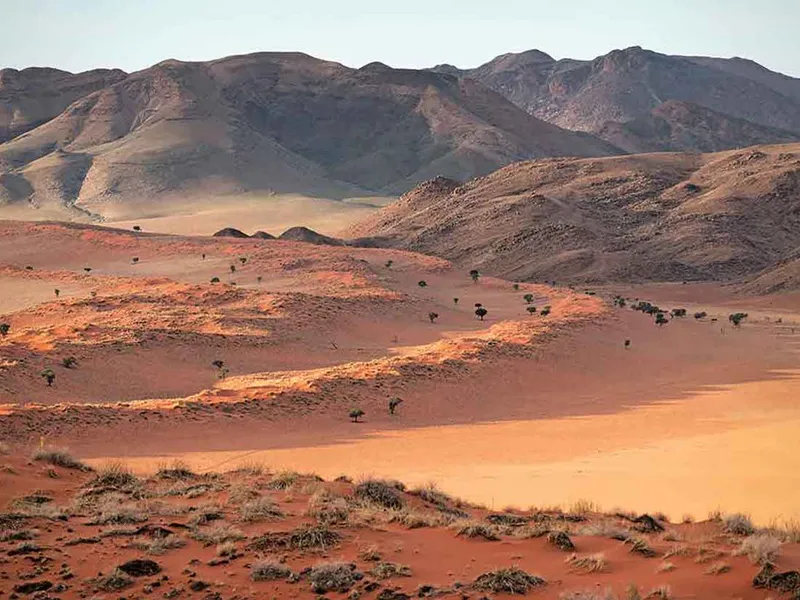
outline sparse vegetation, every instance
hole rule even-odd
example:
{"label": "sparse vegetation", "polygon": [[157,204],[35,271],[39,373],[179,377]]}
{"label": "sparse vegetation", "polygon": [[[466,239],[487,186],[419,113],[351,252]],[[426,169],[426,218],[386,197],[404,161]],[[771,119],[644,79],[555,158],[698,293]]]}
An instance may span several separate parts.
{"label": "sparse vegetation", "polygon": [[705,574],[714,575],[718,575],[723,574],[729,572],[731,568],[730,564],[720,561],[710,565],[704,572]]}
{"label": "sparse vegetation", "polygon": [[284,515],[275,503],[268,499],[264,498],[257,498],[243,503],[240,508],[240,519],[245,522],[255,522],[282,518]]}
{"label": "sparse vegetation", "polygon": [[459,299],[458,297],[454,297],[453,300],[454,305],[458,306]]}
{"label": "sparse vegetation", "polygon": [[533,294],[528,293],[523,296],[523,298],[527,305],[533,303],[534,299],[534,298]]}
{"label": "sparse vegetation", "polygon": [[535,306],[527,306],[526,309],[528,313],[532,315],[536,313],[537,309]]}
{"label": "sparse vegetation", "polygon": [[626,339],[624,342],[624,348],[628,349],[629,348],[631,344],[631,340],[630,339]]}
{"label": "sparse vegetation", "polygon": [[664,313],[660,312],[659,311],[656,315],[655,320],[655,324],[659,326],[663,326],[663,325],[668,323],[669,321],[666,317]]}
{"label": "sparse vegetation", "polygon": [[399,489],[391,482],[374,479],[367,479],[357,485],[354,492],[357,499],[377,505],[387,509],[394,509],[398,510],[403,508],[404,502]]}
{"label": "sparse vegetation", "polygon": [[210,283],[215,284],[220,282],[220,281],[219,277],[218,277],[214,276],[216,277],[211,278]]}
{"label": "sparse vegetation", "polygon": [[431,323],[434,323],[435,321],[439,316],[439,314],[435,312],[432,311],[428,313],[428,317]]}
{"label": "sparse vegetation", "polygon": [[60,296],[60,289],[54,289],[54,293],[57,298]]}
{"label": "sparse vegetation", "polygon": [[418,286],[421,288],[427,287],[427,283],[425,280],[421,280],[418,282]]}
{"label": "sparse vegetation", "polygon": [[357,409],[352,409],[349,413],[349,417],[353,423],[358,423],[360,418],[364,416],[366,412],[361,409],[355,408]]}
{"label": "sparse vegetation", "polygon": [[244,534],[238,529],[230,525],[221,524],[202,529],[196,528],[190,531],[189,536],[193,539],[202,543],[206,546],[219,545],[230,541],[232,542],[241,540],[245,538]]}
{"label": "sparse vegetation", "polygon": [[56,378],[56,373],[51,369],[44,369],[39,375],[46,380],[48,387],[51,387],[54,382]]}
{"label": "sparse vegetation", "polygon": [[160,465],[156,473],[156,477],[163,480],[186,480],[195,478],[197,476],[184,461],[176,460],[167,465]]}
{"label": "sparse vegetation", "polygon": [[481,321],[483,321],[485,316],[488,314],[488,310],[483,307],[478,307],[475,311],[476,316],[478,316]]}
{"label": "sparse vegetation", "polygon": [[291,487],[298,481],[300,474],[294,471],[282,471],[275,474],[268,485],[269,488],[279,490],[285,490]]}
{"label": "sparse vegetation", "polygon": [[640,555],[647,558],[651,558],[656,556],[656,553],[650,546],[644,538],[631,537],[624,542],[630,545],[629,552]]}
{"label": "sparse vegetation", "polygon": [[331,592],[346,593],[352,588],[355,583],[363,578],[363,574],[358,571],[356,565],[351,563],[324,563],[312,567],[308,575],[312,591],[317,594],[323,594]]}
{"label": "sparse vegetation", "polygon": [[736,327],[740,326],[741,322],[745,320],[748,316],[748,313],[738,312],[729,315],[729,321]]}
{"label": "sparse vegetation", "polygon": [[704,311],[694,312],[694,318],[698,320],[705,318],[707,315],[708,314]]}
{"label": "sparse vegetation", "polygon": [[391,415],[394,415],[397,408],[403,401],[400,397],[394,397],[389,400],[388,408],[389,406],[389,411]]}
{"label": "sparse vegetation", "polygon": [[95,587],[97,591],[106,592],[117,592],[130,586],[134,583],[133,579],[118,569],[116,569],[107,575],[101,575],[89,582]]}
{"label": "sparse vegetation", "polygon": [[488,572],[478,576],[474,582],[474,587],[479,590],[497,593],[505,593],[523,595],[533,588],[541,586],[546,584],[544,579],[535,575],[530,574],[516,567],[505,568]]}
{"label": "sparse vegetation", "polygon": [[186,546],[186,541],[175,535],[170,535],[163,537],[156,537],[152,539],[141,539],[134,541],[131,545],[136,548],[141,550],[151,555],[159,556],[165,554],[170,550],[181,548]]}
{"label": "sparse vegetation", "polygon": [[32,460],[46,463],[64,468],[77,470],[86,472],[92,470],[88,466],[75,458],[67,451],[63,449],[45,448],[40,448],[33,453]]}
{"label": "sparse vegetation", "polygon": [[77,368],[77,360],[74,356],[70,356],[62,359],[62,366],[68,369]]}
{"label": "sparse vegetation", "polygon": [[760,565],[770,564],[774,563],[780,552],[781,545],[781,540],[773,535],[765,533],[760,533],[749,536],[743,540],[740,547],[736,550],[735,554],[746,556],[753,564]]}
{"label": "sparse vegetation", "polygon": [[408,566],[391,562],[379,562],[370,570],[370,574],[374,577],[381,580],[397,577],[412,577],[412,571]]}
{"label": "sparse vegetation", "polygon": [[551,306],[547,305],[546,306],[542,308],[540,312],[540,316],[547,316],[550,314],[551,310]]}
{"label": "sparse vegetation", "polygon": [[724,516],[723,521],[723,528],[726,532],[734,535],[745,536],[752,535],[755,530],[751,520],[749,516],[741,513],[732,514]]}
{"label": "sparse vegetation", "polygon": [[3,322],[4,323],[0,323],[0,335],[5,338],[8,334],[11,328],[10,324]]}
{"label": "sparse vegetation", "polygon": [[608,568],[604,553],[598,553],[584,556],[580,556],[574,553],[565,560],[572,570],[588,573],[606,572]]}
{"label": "sparse vegetation", "polygon": [[257,561],[251,566],[250,577],[252,581],[271,581],[285,579],[292,575],[291,569],[277,562],[271,561]]}
{"label": "sparse vegetation", "polygon": [[127,488],[138,485],[139,482],[137,478],[123,463],[116,461],[112,461],[105,464],[98,470],[97,474],[90,484],[99,487]]}
{"label": "sparse vegetation", "polygon": [[479,271],[476,269],[472,269],[469,274],[473,282],[473,283],[477,283],[478,279],[479,279],[480,275]]}
{"label": "sparse vegetation", "polygon": [[457,536],[472,538],[481,538],[490,541],[495,541],[499,540],[498,531],[495,526],[478,521],[470,520],[456,522],[453,526]]}
{"label": "sparse vegetation", "polygon": [[390,269],[393,265],[393,260],[390,259],[385,262],[385,267]]}
{"label": "sparse vegetation", "polygon": [[547,541],[561,550],[566,551],[575,551],[575,546],[568,534],[564,531],[552,531],[547,534]]}

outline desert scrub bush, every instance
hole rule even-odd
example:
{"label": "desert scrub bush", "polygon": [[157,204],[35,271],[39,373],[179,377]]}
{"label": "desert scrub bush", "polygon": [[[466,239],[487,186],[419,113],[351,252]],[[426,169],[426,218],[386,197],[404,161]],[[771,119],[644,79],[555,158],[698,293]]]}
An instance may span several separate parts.
{"label": "desert scrub bush", "polygon": [[267,469],[264,464],[256,461],[244,461],[236,466],[230,473],[252,476],[260,476],[266,473]]}
{"label": "desert scrub bush", "polygon": [[127,488],[132,488],[141,484],[138,479],[129,468],[122,463],[117,461],[112,461],[101,466],[98,470],[95,476],[88,484],[95,487],[110,487],[122,489]]}
{"label": "desert scrub bush", "polygon": [[370,570],[370,574],[374,577],[381,580],[396,577],[412,577],[412,572],[409,566],[391,562],[379,562]]}
{"label": "desert scrub bush", "polygon": [[577,516],[584,517],[592,513],[600,512],[600,508],[593,502],[583,499],[579,499],[571,504],[568,510],[568,514]]}
{"label": "desert scrub bush", "polygon": [[688,546],[684,545],[674,545],[666,551],[663,557],[665,559],[670,558],[674,556],[689,556],[692,551]]}
{"label": "desert scrub bush", "polygon": [[280,490],[285,490],[291,487],[300,477],[299,473],[292,471],[281,471],[273,476],[267,487],[271,489]]}
{"label": "desert scrub bush", "polygon": [[32,456],[32,461],[43,462],[64,468],[77,470],[85,472],[91,471],[91,468],[75,458],[67,451],[63,449],[47,448],[42,448],[35,451]]}
{"label": "desert scrub bush", "polygon": [[237,528],[230,525],[221,524],[202,529],[192,529],[189,534],[189,537],[204,544],[204,546],[219,545],[231,541],[236,541],[245,539],[245,535]]}
{"label": "desert scrub bush", "polygon": [[220,520],[224,518],[224,511],[219,505],[213,504],[205,504],[196,507],[192,515],[189,519],[189,524],[193,526],[203,525],[216,520]]}
{"label": "desert scrub bush", "polygon": [[670,600],[673,598],[670,586],[666,585],[662,585],[653,589],[644,596],[644,600]]}
{"label": "desert scrub bush", "polygon": [[575,547],[568,534],[564,531],[550,531],[547,535],[547,542],[564,551],[574,551]]}
{"label": "desert scrub bush", "polygon": [[350,508],[345,498],[334,495],[328,490],[322,489],[311,495],[308,502],[306,514],[316,520],[319,524],[328,526],[344,524],[348,522],[350,515]]}
{"label": "desert scrub bush", "polygon": [[376,562],[381,561],[382,557],[379,551],[378,546],[374,544],[366,548],[361,549],[358,556],[360,560],[367,562]]}
{"label": "desert scrub bush", "polygon": [[571,570],[587,573],[593,573],[606,572],[608,569],[608,564],[603,553],[599,553],[581,556],[574,553],[565,560]]}
{"label": "desert scrub bush", "polygon": [[229,557],[236,556],[238,552],[235,542],[231,541],[227,541],[217,545],[216,550],[217,556],[224,557]]}
{"label": "desert scrub bush", "polygon": [[274,502],[266,498],[258,498],[244,502],[240,507],[239,514],[240,520],[244,522],[256,522],[283,518],[284,514]]}
{"label": "desert scrub bush", "polygon": [[664,562],[660,563],[656,570],[656,573],[670,572],[676,569],[675,565],[673,563],[666,561],[662,561]]}
{"label": "desert scrub bush", "polygon": [[629,551],[631,553],[638,554],[644,557],[649,558],[655,557],[656,553],[650,546],[645,539],[636,537],[631,537],[624,542],[630,546]]}
{"label": "desert scrub bush", "polygon": [[718,575],[726,573],[731,570],[731,566],[727,563],[720,561],[712,564],[704,571],[705,574],[714,575]]}
{"label": "desert scrub bush", "polygon": [[252,581],[271,581],[288,578],[292,575],[292,571],[286,566],[274,561],[257,561],[251,565],[250,577]]}
{"label": "desert scrub bush", "polygon": [[228,502],[234,504],[240,504],[260,497],[260,492],[252,485],[242,482],[237,482],[230,485],[228,489]]}
{"label": "desert scrub bush", "polygon": [[156,473],[156,478],[167,480],[184,480],[196,478],[196,475],[184,461],[176,460],[168,464],[160,465]]}
{"label": "desert scrub bush", "polygon": [[95,507],[95,515],[89,523],[93,525],[115,525],[134,524],[147,521],[150,518],[148,512],[136,504],[128,501],[124,497],[117,494],[110,494],[99,497]]}
{"label": "desert scrub bush", "polygon": [[625,541],[633,535],[630,530],[608,521],[600,521],[602,522],[593,523],[582,526],[578,531],[578,535],[585,536],[605,537],[620,541]]}
{"label": "desert scrub bush", "polygon": [[751,535],[756,531],[749,516],[740,513],[723,516],[723,530],[730,534],[744,536]]}
{"label": "desert scrub bush", "polygon": [[543,523],[538,523],[534,524],[530,524],[515,528],[512,532],[512,536],[523,539],[539,538],[547,535],[552,531],[550,527]]}
{"label": "desert scrub bush", "polygon": [[781,540],[776,536],[769,534],[754,534],[744,539],[739,547],[735,552],[736,555],[745,555],[753,565],[762,565],[774,563],[780,552]]}
{"label": "desert scrub bush", "polygon": [[97,591],[106,592],[115,592],[126,588],[135,583],[133,579],[118,569],[116,569],[107,575],[101,575],[96,578],[90,580],[90,582]]}
{"label": "desert scrub bush", "polygon": [[448,507],[463,508],[468,506],[468,503],[458,498],[453,497],[443,492],[433,483],[429,483],[424,486],[411,491],[410,494],[418,496],[423,500],[432,504],[438,507]]}
{"label": "desert scrub bush", "polygon": [[457,536],[473,538],[481,538],[490,541],[495,541],[499,540],[498,532],[495,526],[478,521],[470,520],[456,521],[452,526],[455,530]]}
{"label": "desert scrub bush", "polygon": [[23,529],[21,530],[0,530],[0,542],[21,541],[26,541],[33,540],[38,535],[38,531],[34,529]]}
{"label": "desert scrub bush", "polygon": [[535,575],[530,574],[516,567],[509,567],[511,568],[500,569],[481,574],[475,580],[473,584],[473,588],[483,591],[488,591],[496,593],[504,593],[524,595],[533,588],[541,586],[546,584],[544,579]]}
{"label": "desert scrub bush", "polygon": [[725,555],[722,551],[712,548],[708,548],[702,546],[696,550],[696,556],[694,562],[698,564],[708,563]]}
{"label": "desert scrub bush", "polygon": [[318,594],[324,594],[330,592],[346,593],[352,588],[355,583],[363,578],[363,574],[357,570],[356,565],[351,563],[323,563],[312,567],[308,575],[312,591]]}
{"label": "desert scrub bush", "polygon": [[289,532],[269,532],[255,538],[249,545],[249,549],[261,552],[269,552],[281,550],[324,550],[335,545],[340,541],[341,537],[338,533],[322,526],[313,526],[309,527],[302,527]]}
{"label": "desert scrub bush", "polygon": [[355,488],[354,494],[357,499],[377,505],[387,509],[400,509],[404,507],[404,502],[401,493],[396,484],[388,481],[372,479],[368,479],[358,484]]}
{"label": "desert scrub bush", "polygon": [[141,538],[134,540],[131,544],[131,546],[152,555],[160,556],[166,553],[170,550],[181,548],[186,545],[185,540],[175,535],[169,535],[165,537],[157,537],[153,539]]}
{"label": "desert scrub bush", "polygon": [[425,511],[403,510],[399,511],[393,511],[388,522],[393,522],[398,523],[409,529],[415,529],[427,527],[440,527],[452,524],[455,520],[453,516],[445,514]]}

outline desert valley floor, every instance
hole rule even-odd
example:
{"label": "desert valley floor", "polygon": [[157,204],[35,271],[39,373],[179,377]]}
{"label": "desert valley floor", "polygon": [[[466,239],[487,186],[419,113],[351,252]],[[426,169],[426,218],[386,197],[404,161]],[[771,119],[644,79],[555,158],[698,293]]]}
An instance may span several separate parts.
{"label": "desert valley floor", "polygon": [[[56,581],[56,567],[77,551],[59,548],[63,540],[88,539],[91,550],[70,567],[84,584],[65,584],[66,598],[103,589],[95,571],[108,571],[104,555],[139,557],[147,526],[190,537],[155,559],[172,580],[162,582],[155,572],[128,581],[116,595],[185,593],[199,597],[263,597],[308,593],[309,567],[322,557],[351,562],[357,576],[339,592],[377,593],[385,600],[409,594],[459,596],[509,590],[507,586],[481,587],[479,573],[513,565],[548,580],[546,586],[525,577],[522,588],[553,599],[580,589],[623,591],[633,583],[645,594],[668,584],[673,598],[766,598],[790,589],[765,575],[766,588],[751,585],[764,563],[786,570],[800,567],[800,455],[791,451],[800,436],[800,295],[744,296],[733,285],[677,284],[564,287],[479,278],[440,259],[402,251],[328,246],[283,241],[161,235],[81,225],[0,221],[0,321],[10,326],[0,341],[0,440],[9,455],[0,457],[0,503],[29,510],[0,515],[5,553],[0,590],[27,568]],[[143,530],[116,538],[100,526],[116,522],[81,518],[97,508],[97,498],[75,507],[107,484],[121,506],[149,510],[147,517],[130,517]],[[724,515],[744,513],[782,545],[778,558],[739,552],[743,531]],[[251,557],[218,549],[227,542],[267,555],[283,576],[268,584],[254,582]],[[376,553],[411,569],[369,589],[367,548],[378,545]],[[31,510],[37,496],[50,509],[71,503],[73,514],[46,522],[33,543],[12,533],[46,514]],[[266,537],[311,523],[333,527],[333,538],[306,546]],[[659,328],[651,317],[629,308],[637,298],[688,312]],[[35,449],[66,448],[87,465],[72,469],[28,459]],[[244,524],[227,537],[198,517],[213,504],[220,509],[208,521]],[[256,519],[245,518],[245,504],[258,500],[272,508]],[[558,549],[558,533],[573,537],[576,556]],[[329,521],[317,511],[330,503],[346,514]],[[155,497],[178,503],[173,512],[153,507]],[[376,480],[400,480],[417,492],[401,491]],[[740,327],[727,320],[732,312],[749,313]],[[474,316],[478,302],[489,311],[483,321]],[[436,513],[435,523],[406,521]],[[348,416],[356,408],[366,413],[356,424]],[[393,415],[387,405],[394,397],[403,399]],[[617,295],[630,300],[623,309],[611,301]],[[661,520],[631,520],[645,511]],[[639,542],[655,548],[649,561]],[[40,549],[14,553],[26,543]],[[294,473],[316,473],[327,482]]]}

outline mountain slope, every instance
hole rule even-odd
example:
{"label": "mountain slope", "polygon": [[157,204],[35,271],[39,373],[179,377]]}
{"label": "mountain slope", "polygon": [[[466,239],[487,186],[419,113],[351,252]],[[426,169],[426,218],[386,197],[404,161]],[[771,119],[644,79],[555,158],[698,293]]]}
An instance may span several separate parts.
{"label": "mountain slope", "polygon": [[15,69],[0,69],[0,143],[22,134],[54,118],[75,101],[126,78],[124,71],[99,69],[76,74],[49,68],[28,68],[20,71]]}
{"label": "mountain slope", "polygon": [[597,159],[551,159],[514,164],[462,185],[443,179],[419,187],[348,232],[353,237],[378,237],[383,244],[446,257],[463,266],[518,280],[635,281],[727,280],[754,275],[795,258],[800,242],[800,143],[702,155],[682,154],[648,154]]}
{"label": "mountain slope", "polygon": [[[608,122],[623,123],[647,117],[652,111],[665,102],[672,100],[699,105],[718,113],[766,127],[791,132],[800,139],[800,81],[768,70],[755,63],[741,59],[724,59],[671,56],[634,47],[614,51],[590,61],[567,59],[557,60],[538,50],[500,56],[477,68],[460,72],[463,76],[474,78],[500,93],[531,114],[565,128],[596,133],[602,131]],[[730,147],[746,145],[752,141],[745,137],[731,142]],[[781,143],[784,139],[782,135],[764,141]]]}
{"label": "mountain slope", "polygon": [[[201,63],[166,61],[80,99],[51,121],[0,146],[0,172],[27,183],[34,191],[31,201],[66,203],[100,214],[107,203],[181,194],[210,194],[254,190],[300,192],[339,197],[375,190],[391,193],[407,190],[420,181],[439,174],[465,178],[486,173],[512,161],[539,156],[602,156],[620,151],[590,135],[566,131],[534,118],[479,83],[427,71],[397,70],[376,63],[356,70],[301,54],[260,53]],[[6,189],[5,197],[17,197]]]}
{"label": "mountain slope", "polygon": [[608,122],[598,131],[598,136],[631,153],[640,153],[665,151],[714,152],[739,147],[780,142],[789,143],[797,140],[798,136],[789,132],[754,124],[748,121],[727,116],[695,104],[670,100],[659,105],[644,116],[622,123]]}

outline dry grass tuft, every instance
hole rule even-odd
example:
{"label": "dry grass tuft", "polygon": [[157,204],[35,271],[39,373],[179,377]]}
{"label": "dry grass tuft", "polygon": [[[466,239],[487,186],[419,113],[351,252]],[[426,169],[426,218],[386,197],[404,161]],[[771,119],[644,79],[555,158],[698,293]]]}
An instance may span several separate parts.
{"label": "dry grass tuft", "polygon": [[731,566],[727,563],[720,561],[709,566],[703,573],[713,575],[718,575],[726,573],[731,570]]}
{"label": "dry grass tuft", "polygon": [[644,595],[644,600],[670,600],[673,598],[670,586],[666,585],[662,585],[653,589],[645,596]]}
{"label": "dry grass tuft", "polygon": [[118,569],[116,569],[108,575],[101,575],[89,581],[97,591],[106,592],[115,592],[126,588],[130,586],[134,583],[133,579]]}
{"label": "dry grass tuft", "polygon": [[188,535],[193,539],[199,541],[206,546],[219,545],[229,541],[236,541],[245,539],[245,535],[238,529],[230,525],[225,525],[221,524],[207,528],[202,530],[198,529],[193,529]]}
{"label": "dry grass tuft", "polygon": [[544,579],[535,575],[532,575],[516,567],[491,571],[480,575],[474,581],[473,586],[479,590],[497,593],[506,593],[523,595],[533,588],[541,586],[546,584]]}
{"label": "dry grass tuft", "polygon": [[464,520],[453,523],[452,527],[456,530],[456,535],[471,538],[481,538],[490,541],[495,541],[499,540],[498,531],[496,527],[479,521],[469,520]]}
{"label": "dry grass tuft", "polygon": [[543,523],[537,523],[515,528],[512,531],[512,536],[523,539],[540,538],[545,536],[552,532],[550,527]]}
{"label": "dry grass tuft", "polygon": [[404,502],[401,493],[397,483],[383,480],[367,479],[358,484],[355,488],[355,497],[360,500],[374,504],[386,509],[390,509],[399,510],[403,508]]}
{"label": "dry grass tuft", "polygon": [[588,524],[582,527],[578,530],[578,534],[584,536],[606,537],[620,541],[625,541],[633,535],[630,530],[608,521],[600,521],[600,522]]}
{"label": "dry grass tuft", "polygon": [[11,453],[11,449],[9,445],[5,443],[0,441],[0,455],[8,455]]}
{"label": "dry grass tuft", "polygon": [[138,539],[132,542],[131,546],[152,555],[162,555],[171,550],[184,547],[186,544],[185,540],[175,535],[169,535],[165,537],[159,537],[152,539]]}
{"label": "dry grass tuft", "polygon": [[723,519],[723,529],[730,534],[743,536],[752,535],[755,531],[754,527],[750,518],[748,515],[737,513],[738,514],[726,515]]}
{"label": "dry grass tuft", "polygon": [[561,550],[566,551],[574,551],[575,547],[568,534],[564,531],[552,531],[547,534],[547,541]]}
{"label": "dry grass tuft", "polygon": [[663,561],[656,569],[656,573],[670,572],[676,569],[676,566],[672,563],[667,561]]}
{"label": "dry grass tuft", "polygon": [[105,487],[121,489],[130,488],[140,485],[138,478],[133,473],[130,469],[121,462],[117,461],[113,461],[102,465],[89,485],[96,487]]}
{"label": "dry grass tuft", "polygon": [[64,468],[77,470],[87,472],[93,470],[89,466],[76,459],[67,451],[63,449],[47,448],[43,448],[35,451],[32,456],[32,461],[43,462]]}
{"label": "dry grass tuft", "polygon": [[656,553],[650,546],[645,539],[632,537],[624,542],[629,545],[630,545],[629,552],[649,558],[655,557]]}
{"label": "dry grass tuft", "polygon": [[617,597],[610,588],[603,591],[593,590],[578,590],[563,592],[558,596],[559,600],[617,600]]}
{"label": "dry grass tuft", "polygon": [[197,476],[189,467],[185,462],[179,460],[175,460],[171,462],[172,463],[160,465],[155,476],[160,479],[171,480],[183,480],[192,479]]}
{"label": "dry grass tuft", "polygon": [[214,504],[205,504],[195,507],[195,510],[189,520],[189,524],[193,526],[205,525],[206,524],[216,520],[220,520],[224,518],[224,513],[221,506]]}
{"label": "dry grass tuft", "polygon": [[371,569],[370,574],[374,577],[381,580],[396,577],[412,577],[412,570],[408,566],[391,562],[380,562]]}
{"label": "dry grass tuft", "polygon": [[755,565],[762,565],[774,563],[780,553],[781,541],[778,537],[770,534],[761,533],[752,535],[744,539],[735,553],[737,555],[745,555]]}
{"label": "dry grass tuft", "polygon": [[565,560],[571,570],[587,573],[595,573],[606,572],[608,569],[608,564],[603,553],[599,553],[583,556],[582,557],[574,553]]}
{"label": "dry grass tuft", "polygon": [[148,512],[136,504],[128,501],[124,497],[117,494],[110,494],[99,497],[96,506],[96,512],[94,517],[89,523],[93,525],[117,525],[134,524],[144,522],[148,520],[149,516]]}
{"label": "dry grass tuft", "polygon": [[257,522],[278,519],[285,517],[283,513],[274,502],[266,498],[257,498],[243,503],[240,508],[239,515],[241,521],[246,522]]}
{"label": "dry grass tuft", "polygon": [[309,499],[306,514],[316,520],[319,524],[328,526],[346,524],[350,517],[350,508],[346,499],[342,497],[334,495],[330,491],[323,489],[313,494]]}
{"label": "dry grass tuft", "polygon": [[281,471],[273,476],[273,477],[267,486],[271,489],[280,490],[286,490],[293,486],[300,477],[299,473],[292,471]]}
{"label": "dry grass tuft", "polygon": [[237,555],[237,547],[234,541],[227,541],[222,543],[217,546],[216,551],[217,556],[224,557],[229,557]]}
{"label": "dry grass tuft", "polygon": [[358,571],[355,564],[349,563],[324,563],[312,567],[308,576],[311,584],[311,588],[314,593],[323,594],[330,592],[346,593],[352,588],[355,583],[363,578],[363,574]]}
{"label": "dry grass tuft", "polygon": [[256,581],[271,581],[275,580],[286,579],[292,575],[292,571],[287,567],[275,561],[258,561],[252,564],[250,576],[251,580]]}
{"label": "dry grass tuft", "polygon": [[674,556],[688,556],[691,554],[691,550],[688,546],[684,545],[674,545],[664,554],[663,558],[666,559],[670,558]]}

